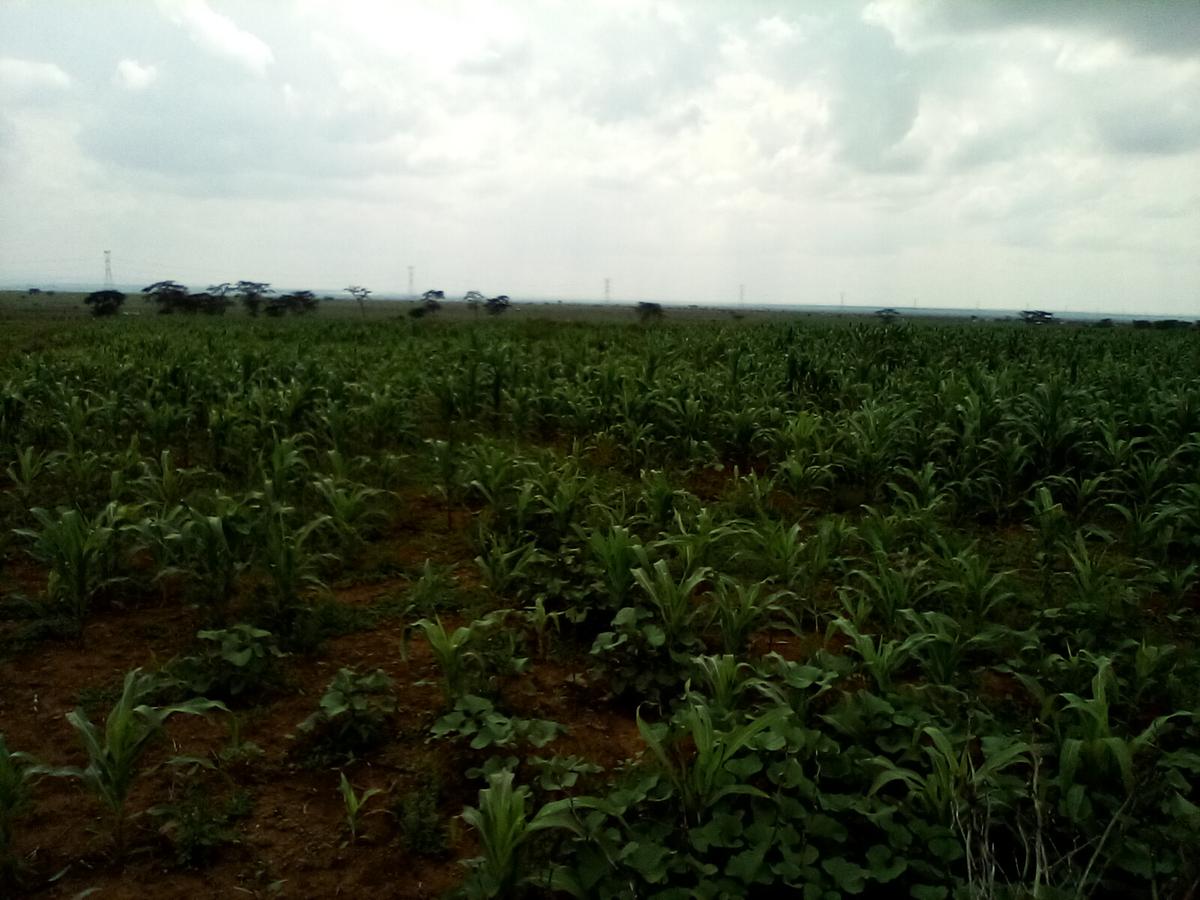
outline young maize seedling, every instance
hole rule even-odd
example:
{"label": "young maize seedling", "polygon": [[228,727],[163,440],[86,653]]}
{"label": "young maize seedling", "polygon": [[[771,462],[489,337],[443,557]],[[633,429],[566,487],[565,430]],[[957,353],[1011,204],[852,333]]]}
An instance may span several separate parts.
{"label": "young maize seedling", "polygon": [[[339,787],[345,808],[347,824],[351,836],[350,843],[357,843],[361,815],[362,817],[364,808],[371,798],[383,792],[381,788],[370,788],[358,794],[343,772],[340,776],[340,783]],[[381,812],[381,810],[376,810],[372,812]]]}

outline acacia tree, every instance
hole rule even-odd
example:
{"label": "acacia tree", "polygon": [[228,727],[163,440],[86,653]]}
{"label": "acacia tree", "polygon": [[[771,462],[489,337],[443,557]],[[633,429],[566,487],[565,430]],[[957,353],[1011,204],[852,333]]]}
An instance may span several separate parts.
{"label": "acacia tree", "polygon": [[168,314],[187,309],[189,292],[185,286],[172,280],[164,280],[152,284],[142,289],[141,293],[145,296],[147,301],[157,303],[159,314]]}
{"label": "acacia tree", "polygon": [[486,308],[489,314],[496,315],[502,314],[512,305],[508,295],[499,295],[486,300]]}
{"label": "acacia tree", "polygon": [[211,286],[203,293],[197,295],[197,311],[212,315],[223,315],[229,306],[233,305],[233,301],[229,295],[235,291],[235,286],[227,282]]}
{"label": "acacia tree", "polygon": [[317,309],[318,300],[311,290],[300,290],[269,299],[264,308],[264,312],[271,317],[280,317],[287,313],[294,315],[300,315],[312,313]]}
{"label": "acacia tree", "polygon": [[227,283],[213,286],[206,291],[191,294],[185,286],[175,281],[167,280],[158,282],[141,289],[146,299],[156,303],[161,314],[171,314],[176,312],[191,313],[201,313],[213,315],[223,314],[231,302],[226,296],[231,288]]}
{"label": "acacia tree", "polygon": [[233,290],[239,297],[245,309],[251,317],[257,317],[267,294],[274,293],[269,284],[244,280],[239,280]]}
{"label": "acacia tree", "polygon": [[463,299],[477,316],[481,304],[486,303],[486,298],[481,292],[474,290],[470,290],[465,294]]}
{"label": "acacia tree", "polygon": [[352,295],[359,305],[361,313],[365,319],[365,303],[368,297],[372,292],[371,290],[361,286],[353,285],[343,289]]}
{"label": "acacia tree", "polygon": [[223,315],[228,306],[232,305],[232,301],[226,296],[232,288],[227,282],[209,287],[206,291],[187,294],[181,307],[182,311],[190,313],[201,313],[207,315]]}

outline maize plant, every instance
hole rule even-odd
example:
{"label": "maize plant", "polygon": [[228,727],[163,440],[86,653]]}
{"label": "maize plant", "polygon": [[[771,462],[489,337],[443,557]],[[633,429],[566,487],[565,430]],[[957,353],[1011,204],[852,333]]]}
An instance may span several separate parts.
{"label": "maize plant", "polygon": [[1005,775],[1010,769],[1030,766],[1031,745],[1024,741],[995,739],[988,742],[986,758],[980,765],[974,760],[969,740],[957,741],[941,729],[928,725],[921,732],[928,741],[922,748],[929,770],[921,771],[898,765],[885,758],[876,759],[882,770],[871,786],[872,795],[893,783],[900,783],[909,790],[909,802],[916,804],[924,814],[943,825],[966,830],[970,817],[982,815],[985,806],[996,811],[1010,805],[1024,793],[1024,780]]}
{"label": "maize plant", "polygon": [[61,607],[75,624],[77,633],[81,634],[92,599],[100,590],[116,581],[116,536],[122,524],[123,510],[114,501],[90,520],[76,509],[61,509],[54,513],[36,507],[30,511],[41,526],[40,530],[18,529],[17,534],[33,541],[30,552],[33,557],[49,567],[47,593],[51,602]]}
{"label": "maize plant", "polygon": [[412,627],[421,629],[441,673],[445,702],[450,705],[474,689],[479,681],[487,675],[488,660],[483,651],[483,643],[507,618],[508,610],[494,612],[476,622],[450,630],[445,627],[439,618],[418,620]]}
{"label": "maize plant", "polygon": [[761,628],[776,625],[785,625],[798,630],[797,619],[783,601],[793,596],[787,591],[770,592],[762,582],[747,584],[722,577],[717,583],[710,600],[711,614],[710,626],[718,633],[725,653],[735,654],[743,651],[752,633]]}
{"label": "maize plant", "polygon": [[664,776],[672,788],[680,810],[682,826],[686,828],[699,823],[707,811],[723,798],[731,795],[766,796],[760,789],[739,779],[729,765],[738,755],[752,749],[757,736],[780,724],[789,715],[787,710],[776,707],[742,724],[718,731],[714,726],[710,709],[703,703],[691,703],[680,716],[681,732],[691,738],[694,750],[687,752],[660,730],[645,722],[639,714],[637,722],[643,739],[652,752]]}
{"label": "maize plant", "polygon": [[345,809],[347,826],[350,833],[350,842],[356,844],[364,808],[371,798],[383,792],[381,788],[370,788],[360,793],[355,790],[343,772],[339,774],[339,789]]}
{"label": "maize plant", "polygon": [[32,497],[37,482],[50,462],[50,455],[32,446],[15,452],[15,460],[7,466],[6,470],[23,503]]}
{"label": "maize plant", "polygon": [[847,648],[858,656],[862,667],[873,679],[880,693],[886,695],[894,691],[896,675],[916,656],[918,650],[935,639],[935,635],[927,632],[911,634],[903,640],[887,639],[882,636],[872,637],[861,632],[848,619],[838,618],[830,626],[850,640]]}
{"label": "maize plant", "polygon": [[555,800],[542,806],[530,815],[525,808],[529,798],[528,787],[513,787],[514,775],[510,770],[490,775],[488,787],[479,791],[478,806],[464,809],[462,819],[477,832],[483,853],[479,857],[466,861],[469,874],[462,891],[470,898],[515,898],[535,886],[548,886],[538,873],[527,870],[527,846],[537,833],[557,829],[578,832],[579,828],[572,799]]}
{"label": "maize plant", "polygon": [[216,512],[209,514],[193,509],[173,537],[178,546],[176,570],[187,576],[192,594],[209,613],[210,618],[218,623],[226,620],[230,603],[237,592],[239,578],[248,566],[250,524],[245,519],[245,510],[229,498],[217,497]]}
{"label": "maize plant", "polygon": [[153,504],[159,511],[164,511],[177,507],[186,499],[190,482],[201,473],[179,468],[175,463],[170,450],[163,450],[157,460],[142,461],[142,475],[133,483],[142,502]]}
{"label": "maize plant", "polygon": [[646,549],[625,526],[614,525],[607,528],[592,530],[588,536],[588,548],[600,572],[600,581],[606,595],[609,607],[615,611],[627,605],[635,580],[634,569],[650,567]]}
{"label": "maize plant", "polygon": [[29,754],[19,751],[10,751],[1,733],[0,736],[0,885],[8,884],[17,880],[20,874],[20,865],[14,850],[14,832],[18,820],[29,813],[32,807],[32,787],[41,770]]}
{"label": "maize plant", "polygon": [[707,568],[695,569],[680,580],[671,575],[666,561],[660,559],[648,570],[640,567],[632,573],[654,613],[649,624],[645,625],[645,634],[651,646],[665,646],[669,648],[689,642],[701,613],[701,609],[693,600],[696,590],[710,576]]}
{"label": "maize plant", "polygon": [[1111,659],[1102,657],[1096,660],[1096,671],[1091,683],[1091,698],[1068,692],[1060,695],[1064,703],[1056,723],[1060,734],[1060,752],[1059,775],[1062,788],[1072,806],[1082,801],[1083,784],[1103,784],[1106,779],[1118,781],[1126,793],[1133,792],[1136,782],[1135,762],[1138,756],[1152,749],[1156,740],[1172,720],[1187,715],[1182,711],[1158,716],[1136,735],[1119,734],[1112,721],[1109,694],[1115,680]]}
{"label": "maize plant", "polygon": [[386,515],[373,504],[382,491],[364,485],[341,482],[329,477],[322,477],[313,482],[312,487],[325,504],[325,514],[346,555],[352,558],[362,547],[365,535],[372,526],[385,520]]}
{"label": "maize plant", "polygon": [[502,595],[518,589],[522,582],[528,578],[533,568],[546,558],[536,544],[531,542],[511,548],[500,540],[493,539],[487,542],[484,552],[475,558],[476,564],[487,587],[496,595]]}
{"label": "maize plant", "polygon": [[164,736],[167,721],[177,714],[202,715],[215,710],[228,711],[222,703],[201,698],[162,707],[151,706],[148,702],[161,685],[157,678],[137,668],[126,673],[122,691],[101,729],[80,708],[65,716],[79,736],[88,759],[86,768],[68,767],[52,770],[51,774],[79,779],[107,808],[111,816],[113,840],[118,852],[124,849],[127,818],[126,802],[133,784],[145,771],[142,767],[142,758],[153,743]]}
{"label": "maize plant", "polygon": [[269,578],[270,588],[265,612],[267,623],[278,633],[292,635],[306,610],[306,600],[311,593],[325,589],[325,585],[320,576],[320,564],[329,556],[310,551],[309,545],[318,531],[326,526],[328,519],[322,515],[296,530],[287,523],[282,514],[271,514],[265,523],[266,543],[262,550],[262,563]]}

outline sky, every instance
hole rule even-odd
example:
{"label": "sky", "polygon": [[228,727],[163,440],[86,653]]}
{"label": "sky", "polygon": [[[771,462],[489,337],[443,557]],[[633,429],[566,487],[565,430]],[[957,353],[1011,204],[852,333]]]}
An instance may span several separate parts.
{"label": "sky", "polygon": [[135,286],[170,277],[195,287],[243,278],[324,291],[360,283],[382,294],[407,291],[410,265],[415,288],[560,299],[599,298],[609,278],[613,299],[701,303],[830,304],[1142,313],[1200,318],[1200,2],[1196,0],[870,0],[724,0],[527,0],[0,0],[0,284],[102,283],[107,249],[117,283]]}

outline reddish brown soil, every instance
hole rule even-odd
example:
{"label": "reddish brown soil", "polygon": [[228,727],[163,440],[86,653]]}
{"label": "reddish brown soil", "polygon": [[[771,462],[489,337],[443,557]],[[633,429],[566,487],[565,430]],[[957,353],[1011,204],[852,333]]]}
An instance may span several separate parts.
{"label": "reddish brown soil", "polygon": [[[16,848],[29,867],[27,895],[69,899],[88,891],[101,898],[274,896],[314,898],[344,895],[439,898],[462,880],[461,860],[477,853],[471,832],[456,818],[466,803],[476,803],[479,782],[466,779],[461,770],[482,760],[426,738],[443,705],[436,667],[423,640],[413,639],[405,656],[402,622],[386,619],[372,629],[328,641],[317,655],[287,657],[283,688],[260,707],[238,711],[242,740],[259,745],[262,756],[227,767],[232,787],[250,792],[252,810],[236,826],[241,840],[218,851],[211,863],[193,872],[177,867],[171,848],[147,810],[171,797],[173,772],[164,766],[148,772],[134,786],[128,805],[131,814],[124,853],[114,852],[111,827],[101,805],[76,779],[45,777],[35,787],[35,813],[17,824]],[[94,722],[105,717],[127,671],[137,666],[153,671],[175,656],[193,651],[200,618],[177,601],[162,605],[157,593],[144,607],[97,609],[80,640],[45,640],[0,666],[0,729],[11,749],[27,751],[48,766],[85,765],[79,738],[64,716],[85,701]],[[381,668],[394,679],[399,706],[394,737],[381,748],[342,770],[360,792],[374,786],[385,792],[371,800],[368,809],[388,810],[401,796],[437,778],[445,785],[439,811],[449,830],[448,852],[430,859],[407,852],[395,817],[381,814],[364,817],[359,841],[349,844],[337,767],[306,767],[296,749],[296,726],[314,712],[329,680],[344,665],[365,672]],[[608,769],[640,753],[643,744],[630,714],[611,708],[586,673],[586,660],[536,660],[529,671],[503,688],[503,701],[513,713],[552,719],[568,729],[540,754],[578,755]],[[359,583],[344,575],[334,593],[339,601],[363,608],[404,592],[427,558],[452,568],[461,589],[480,589],[467,536],[473,513],[454,509],[449,531],[444,508],[433,499],[411,498],[395,527],[363,552],[384,574]],[[229,744],[229,722],[223,713],[204,718],[177,716],[168,724],[168,740],[151,749],[146,764],[151,767],[174,755],[211,756]],[[44,585],[44,572],[25,566],[20,581],[32,596]]]}

